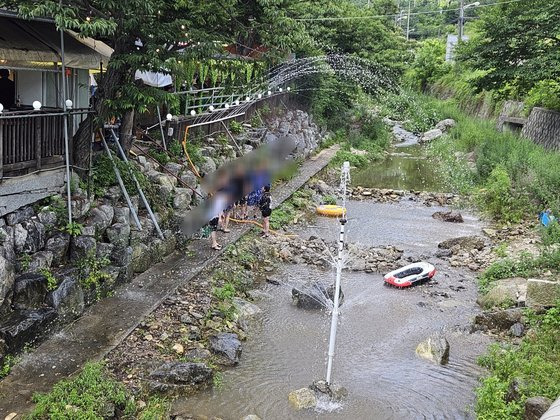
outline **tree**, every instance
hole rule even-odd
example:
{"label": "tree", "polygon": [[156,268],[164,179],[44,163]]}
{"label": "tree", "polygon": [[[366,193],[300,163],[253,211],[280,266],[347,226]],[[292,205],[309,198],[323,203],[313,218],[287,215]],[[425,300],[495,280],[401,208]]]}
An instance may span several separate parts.
{"label": "tree", "polygon": [[[252,12],[247,8],[247,2],[240,0],[128,0],[124,1],[106,0],[42,0],[0,0],[0,7],[18,11],[24,17],[44,17],[53,18],[58,28],[71,29],[80,35],[100,39],[112,47],[114,51],[105,73],[99,82],[94,104],[95,117],[90,116],[81,125],[74,139],[74,164],[79,167],[87,168],[90,143],[89,132],[90,123],[97,127],[112,117],[121,118],[121,139],[126,150],[131,146],[134,112],[145,112],[149,106],[164,101],[166,92],[137,83],[134,78],[135,70],[145,70],[170,73],[179,61],[203,60],[223,51],[223,45],[235,42],[247,31],[265,42],[272,53],[290,46],[286,34],[293,26],[290,19],[283,14],[282,7],[293,0],[252,0],[254,8]],[[272,33],[279,26],[274,24],[274,18],[282,23],[281,31],[284,36],[280,37],[281,43],[275,45]]]}
{"label": "tree", "polygon": [[502,0],[498,6],[485,8],[480,20],[475,24],[478,33],[470,40],[459,47],[457,51],[457,59],[469,66],[484,71],[484,74],[475,81],[475,87],[479,90],[497,90],[513,86],[519,94],[524,94],[540,80],[560,80],[560,22],[558,10],[560,10],[560,0],[524,0],[514,3]]}
{"label": "tree", "polygon": [[415,58],[411,69],[408,76],[419,84],[418,88],[424,92],[428,84],[436,81],[447,72],[450,70],[450,66],[445,62],[446,45],[442,40],[436,39],[428,39],[419,43],[415,53]]}

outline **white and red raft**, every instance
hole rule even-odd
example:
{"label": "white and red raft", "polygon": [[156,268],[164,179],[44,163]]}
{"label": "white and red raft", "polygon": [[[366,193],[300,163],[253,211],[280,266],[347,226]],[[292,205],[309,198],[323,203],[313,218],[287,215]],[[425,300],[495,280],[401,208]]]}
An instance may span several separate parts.
{"label": "white and red raft", "polygon": [[384,276],[385,283],[400,288],[408,287],[421,282],[430,280],[435,275],[436,271],[435,267],[433,265],[426,262],[418,262],[400,268],[389,273]]}

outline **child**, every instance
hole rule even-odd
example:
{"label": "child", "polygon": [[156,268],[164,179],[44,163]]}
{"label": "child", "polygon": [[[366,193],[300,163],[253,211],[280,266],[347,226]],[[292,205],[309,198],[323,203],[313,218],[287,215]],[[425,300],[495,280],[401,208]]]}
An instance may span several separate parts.
{"label": "child", "polygon": [[269,237],[269,218],[271,214],[272,210],[271,211],[270,185],[266,185],[258,203],[263,219],[263,228],[262,237]]}

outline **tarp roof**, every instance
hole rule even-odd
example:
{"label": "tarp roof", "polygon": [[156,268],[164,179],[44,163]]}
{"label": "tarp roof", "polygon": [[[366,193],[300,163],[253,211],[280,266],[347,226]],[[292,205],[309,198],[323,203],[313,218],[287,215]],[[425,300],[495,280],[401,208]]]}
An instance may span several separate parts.
{"label": "tarp roof", "polygon": [[[26,67],[33,68],[42,67],[41,62],[51,66],[53,62],[61,62],[60,34],[53,23],[42,21],[30,21],[12,17],[0,16],[0,26],[2,30],[0,34],[0,67]],[[85,45],[85,40],[79,40],[66,33],[64,38],[65,48],[65,63],[67,67],[86,69],[97,69],[104,58],[103,54]],[[98,40],[93,42],[100,43]]]}

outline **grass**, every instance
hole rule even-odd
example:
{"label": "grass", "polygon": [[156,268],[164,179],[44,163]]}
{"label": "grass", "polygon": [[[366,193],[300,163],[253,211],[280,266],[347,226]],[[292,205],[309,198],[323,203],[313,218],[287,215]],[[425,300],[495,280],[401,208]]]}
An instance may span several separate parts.
{"label": "grass", "polygon": [[[543,396],[554,400],[560,393],[560,301],[556,306],[548,311],[545,315],[538,317],[532,314],[531,323],[535,333],[527,336],[519,346],[493,344],[487,354],[479,359],[479,363],[490,370],[490,375],[483,379],[477,390],[476,414],[479,420],[507,420],[522,419],[524,404],[527,398],[535,396]],[[518,396],[507,396],[514,380],[518,387]]]}
{"label": "grass", "polygon": [[7,355],[1,360],[0,367],[0,379],[2,379],[8,375],[10,373],[13,366],[18,363],[19,359],[19,357],[11,355]]}
{"label": "grass", "polygon": [[168,417],[169,405],[166,400],[159,398],[150,398],[143,409],[140,409],[136,401],[127,391],[123,385],[110,377],[101,363],[90,363],[85,364],[83,369],[76,377],[58,382],[48,394],[34,394],[33,401],[37,404],[27,419],[96,419],[111,418],[134,419],[163,419]]}

